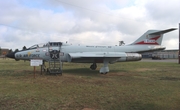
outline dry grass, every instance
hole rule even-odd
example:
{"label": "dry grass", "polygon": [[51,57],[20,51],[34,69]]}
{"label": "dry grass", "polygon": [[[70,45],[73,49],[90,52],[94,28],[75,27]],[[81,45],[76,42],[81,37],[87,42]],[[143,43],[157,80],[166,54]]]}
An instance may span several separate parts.
{"label": "dry grass", "polygon": [[[27,109],[31,110],[37,109],[50,110],[48,109],[73,110],[139,110],[157,110],[161,109],[166,110],[175,110],[180,109],[180,75],[179,73],[180,69],[178,64],[172,63],[135,62],[119,63],[110,65],[110,71],[107,75],[103,75],[99,74],[98,70],[94,71],[89,70],[90,64],[83,64],[65,63],[63,68],[64,68],[62,76],[58,75],[40,75],[39,67],[36,68],[36,79],[33,78],[33,67],[29,67],[29,62],[9,60],[4,60],[0,59],[0,109],[5,110],[21,110]],[[98,68],[100,68],[101,64],[98,64]]]}

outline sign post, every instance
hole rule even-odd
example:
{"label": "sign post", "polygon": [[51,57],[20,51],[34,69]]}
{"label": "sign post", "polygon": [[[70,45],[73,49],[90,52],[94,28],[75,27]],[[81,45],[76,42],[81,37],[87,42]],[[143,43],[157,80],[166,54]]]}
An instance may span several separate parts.
{"label": "sign post", "polygon": [[36,68],[34,65],[34,77],[35,79],[35,74]]}
{"label": "sign post", "polygon": [[179,57],[178,55],[179,61],[179,65],[180,63],[180,22],[179,25]]}
{"label": "sign post", "polygon": [[36,66],[38,66],[42,65],[42,60],[40,59],[31,59],[30,63],[31,64],[29,65],[34,67],[34,77],[35,79]]}

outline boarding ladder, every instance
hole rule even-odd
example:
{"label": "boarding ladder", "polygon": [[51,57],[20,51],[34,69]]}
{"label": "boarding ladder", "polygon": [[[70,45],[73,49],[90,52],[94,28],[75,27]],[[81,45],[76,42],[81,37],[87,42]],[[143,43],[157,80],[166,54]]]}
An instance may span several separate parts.
{"label": "boarding ladder", "polygon": [[62,43],[60,42],[49,42],[48,45],[48,49],[49,55],[50,57],[48,61],[49,65],[49,68],[47,70],[48,73],[51,74],[62,74],[62,66],[61,57],[60,52],[61,54],[61,49]]}

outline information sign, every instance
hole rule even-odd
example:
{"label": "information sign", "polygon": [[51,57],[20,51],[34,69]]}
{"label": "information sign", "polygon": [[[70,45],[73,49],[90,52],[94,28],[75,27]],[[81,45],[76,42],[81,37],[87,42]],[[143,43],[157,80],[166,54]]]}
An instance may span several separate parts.
{"label": "information sign", "polygon": [[31,59],[30,64],[30,66],[38,66],[42,65],[42,60],[38,59]]}

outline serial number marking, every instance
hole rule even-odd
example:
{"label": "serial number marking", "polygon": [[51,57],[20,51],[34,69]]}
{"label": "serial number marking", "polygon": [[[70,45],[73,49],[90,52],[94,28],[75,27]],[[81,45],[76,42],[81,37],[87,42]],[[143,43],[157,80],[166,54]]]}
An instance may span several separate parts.
{"label": "serial number marking", "polygon": [[40,54],[33,54],[27,55],[29,54],[20,55],[22,54],[17,54],[16,57],[24,57],[24,58],[28,57],[35,58],[39,58],[40,56]]}

